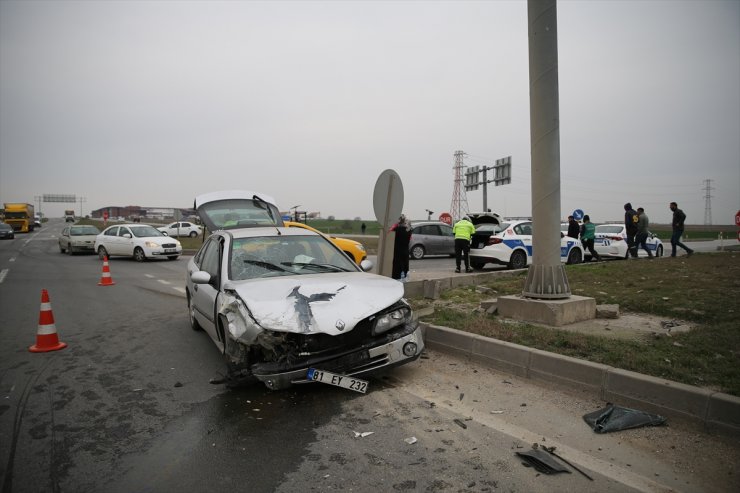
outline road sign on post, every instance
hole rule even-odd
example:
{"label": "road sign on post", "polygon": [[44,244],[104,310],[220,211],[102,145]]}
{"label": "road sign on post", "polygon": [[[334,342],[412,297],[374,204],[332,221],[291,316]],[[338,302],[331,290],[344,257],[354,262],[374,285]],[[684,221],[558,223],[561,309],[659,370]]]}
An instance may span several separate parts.
{"label": "road sign on post", "polygon": [[400,177],[395,170],[387,169],[381,173],[376,182],[373,197],[373,205],[376,218],[381,226],[379,237],[378,260],[377,274],[390,276],[392,271],[393,249],[393,243],[389,241],[388,231],[393,221],[399,217],[402,211],[404,198],[403,187]]}
{"label": "road sign on post", "polygon": [[449,213],[445,212],[441,214],[440,213],[439,219],[440,221],[445,223],[449,225],[452,225],[452,217]]}

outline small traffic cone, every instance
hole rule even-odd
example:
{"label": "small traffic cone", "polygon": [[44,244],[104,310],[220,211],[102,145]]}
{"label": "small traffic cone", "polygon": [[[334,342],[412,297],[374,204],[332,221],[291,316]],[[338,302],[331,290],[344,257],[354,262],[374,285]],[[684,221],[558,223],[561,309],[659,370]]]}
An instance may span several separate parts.
{"label": "small traffic cone", "polygon": [[58,350],[65,348],[67,344],[59,341],[57,333],[51,306],[47,290],[43,288],[42,293],[39,320],[36,340],[36,344],[29,347],[29,351],[34,352],[46,352]]}
{"label": "small traffic cone", "polygon": [[97,284],[100,286],[108,286],[113,285],[116,283],[112,280],[109,268],[108,258],[106,255],[104,258],[102,274],[101,281]]}

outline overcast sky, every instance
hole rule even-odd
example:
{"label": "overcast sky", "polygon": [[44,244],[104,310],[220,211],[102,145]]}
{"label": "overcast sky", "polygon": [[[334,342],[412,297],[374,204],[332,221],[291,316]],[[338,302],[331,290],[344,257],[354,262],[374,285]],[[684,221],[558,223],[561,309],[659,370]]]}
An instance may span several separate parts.
{"label": "overcast sky", "polygon": [[[397,170],[405,193],[404,212],[415,220],[451,209],[455,150],[466,151],[466,165],[489,165],[499,158],[512,155],[512,184],[488,189],[488,207],[507,216],[531,216],[527,10],[526,1],[416,2],[302,1],[0,1],[0,202],[27,201],[48,193],[83,196],[82,213],[107,206],[191,207],[196,194],[225,189],[257,190],[275,196],[282,211],[294,206],[326,217],[374,219],[372,200],[376,179],[385,168]],[[706,183],[710,179],[712,224],[732,224],[740,203],[740,0],[561,1],[558,10],[562,217],[580,207],[597,222],[622,218],[625,201],[645,208],[653,222],[669,222],[668,201],[677,201],[692,224],[704,224]],[[470,211],[483,209],[482,190],[466,194]],[[47,215],[61,215],[66,204],[41,204]]]}

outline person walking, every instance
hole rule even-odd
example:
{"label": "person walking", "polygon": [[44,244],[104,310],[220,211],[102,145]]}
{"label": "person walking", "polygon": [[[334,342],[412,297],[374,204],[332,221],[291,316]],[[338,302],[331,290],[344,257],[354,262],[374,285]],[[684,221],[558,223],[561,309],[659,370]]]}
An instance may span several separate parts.
{"label": "person walking", "polygon": [[458,221],[457,221],[453,227],[455,250],[456,266],[455,273],[461,273],[461,264],[464,259],[465,266],[467,274],[473,271],[470,267],[469,257],[470,243],[472,236],[475,232],[475,228],[467,216],[465,216]]}
{"label": "person walking", "polygon": [[580,231],[580,235],[583,247],[589,251],[591,255],[591,260],[601,261],[602,260],[599,254],[594,247],[596,225],[590,222],[590,215],[584,215]]}
{"label": "person walking", "polygon": [[647,241],[649,234],[648,228],[649,226],[649,219],[643,208],[640,206],[637,210],[638,216],[636,240],[636,249],[638,252],[641,247],[647,252],[649,260],[653,258],[652,252],[647,245]]}
{"label": "person walking", "polygon": [[397,223],[390,228],[390,231],[395,231],[394,250],[392,265],[392,278],[405,282],[407,281],[409,272],[409,245],[411,236],[410,229],[410,225],[405,215],[401,214]]}
{"label": "person walking", "polygon": [[682,248],[687,252],[687,256],[690,256],[695,252],[680,241],[684,231],[684,225],[686,217],[685,213],[677,207],[677,202],[670,202],[669,207],[673,213],[672,224],[672,229],[671,244],[672,250],[671,257],[676,257],[677,246]]}
{"label": "person walking", "polygon": [[567,236],[578,240],[580,229],[578,222],[574,218],[574,216],[570,215],[572,216],[568,216],[568,225]]}
{"label": "person walking", "polygon": [[361,234],[364,235],[365,235],[366,229],[366,224],[363,222],[361,225]]}
{"label": "person walking", "polygon": [[635,242],[635,238],[637,231],[637,226],[638,216],[636,211],[632,207],[631,203],[627,202],[624,206],[625,214],[624,218],[627,238],[628,254],[630,258],[637,258],[637,247]]}

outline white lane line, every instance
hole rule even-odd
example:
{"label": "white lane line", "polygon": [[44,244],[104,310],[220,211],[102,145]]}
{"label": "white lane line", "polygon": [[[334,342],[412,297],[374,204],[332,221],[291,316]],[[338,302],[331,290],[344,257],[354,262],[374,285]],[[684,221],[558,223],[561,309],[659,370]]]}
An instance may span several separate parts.
{"label": "white lane line", "polygon": [[154,278],[156,276],[149,274],[145,274],[146,277],[150,278]]}
{"label": "white lane line", "polygon": [[172,288],[182,294],[185,294],[186,291],[185,288],[181,287],[174,287]]}
{"label": "white lane line", "polygon": [[170,285],[171,284],[170,282],[165,280],[159,279],[158,282],[166,285]]}
{"label": "white lane line", "polygon": [[0,283],[2,283],[6,276],[9,271],[9,269],[4,269],[0,271]]}
{"label": "white lane line", "polygon": [[15,257],[11,257],[9,260],[9,262],[15,262],[16,258]]}

